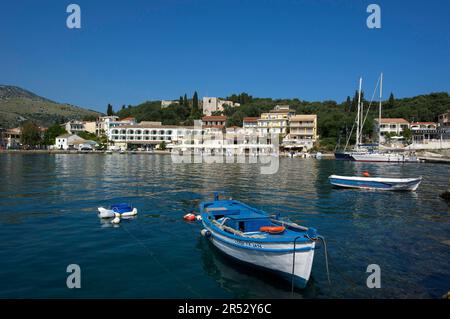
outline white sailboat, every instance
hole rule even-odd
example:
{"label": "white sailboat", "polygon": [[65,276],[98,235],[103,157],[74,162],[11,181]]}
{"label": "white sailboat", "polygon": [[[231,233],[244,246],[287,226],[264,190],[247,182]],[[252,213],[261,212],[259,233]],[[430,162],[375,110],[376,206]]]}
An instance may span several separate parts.
{"label": "white sailboat", "polygon": [[[402,153],[393,153],[383,152],[378,148],[377,150],[353,152],[351,156],[354,161],[363,162],[385,162],[396,163],[415,162],[419,162],[418,158],[413,155]],[[381,127],[380,129],[381,121],[382,95],[383,78],[383,74],[381,72],[380,79],[379,104],[379,114],[378,121],[379,125],[378,134],[378,147],[381,143]],[[365,117],[362,121],[363,113],[361,116],[358,108],[358,124],[361,119],[361,126],[357,128],[357,144],[361,145],[362,129],[365,121]],[[361,109],[362,111],[362,104]]]}

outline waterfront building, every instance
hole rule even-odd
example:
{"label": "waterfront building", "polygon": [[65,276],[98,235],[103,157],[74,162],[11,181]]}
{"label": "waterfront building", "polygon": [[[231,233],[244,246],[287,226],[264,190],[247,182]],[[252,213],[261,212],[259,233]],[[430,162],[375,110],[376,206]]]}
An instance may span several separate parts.
{"label": "waterfront building", "polygon": [[119,117],[117,116],[103,116],[98,118],[97,117],[96,126],[96,135],[98,136],[102,135],[106,135],[109,129],[110,125],[108,125],[112,122],[115,122],[119,120]]}
{"label": "waterfront building", "polygon": [[74,134],[85,131],[85,122],[76,120],[71,120],[64,124],[62,125],[69,134]]}
{"label": "waterfront building", "polygon": [[224,128],[226,124],[227,118],[226,116],[206,116],[202,117],[202,125],[205,127],[213,127],[221,129],[222,128],[223,129]]}
{"label": "waterfront building", "polygon": [[237,107],[241,104],[230,101],[225,100],[215,97],[203,97],[202,101],[203,109],[203,114],[207,116],[211,116],[214,112],[223,112],[224,110],[224,105],[227,105],[231,107]]}
{"label": "waterfront building", "polygon": [[4,138],[4,142],[3,142],[7,150],[8,149],[15,149],[20,147],[21,145],[20,140],[22,132],[20,127],[16,127],[18,128],[13,128],[5,130],[3,134]]}
{"label": "waterfront building", "polygon": [[70,120],[62,125],[66,131],[70,134],[76,134],[82,132],[96,133],[96,122],[92,121],[93,122],[86,121]]}
{"label": "waterfront building", "polygon": [[412,122],[410,125],[412,136],[413,143],[426,143],[430,141],[437,140],[441,139],[442,134],[438,127],[437,123],[431,122]]}
{"label": "waterfront building", "polygon": [[258,117],[245,117],[243,120],[243,128],[257,128],[258,126]]}
{"label": "waterfront building", "polygon": [[283,135],[283,136],[287,134],[289,123],[291,116],[295,115],[295,111],[290,109],[289,105],[277,105],[274,109],[267,113],[262,113],[260,118],[256,121],[258,121],[257,125],[260,133],[265,134],[269,134],[274,133]]}
{"label": "waterfront building", "polygon": [[175,104],[179,104],[179,101],[177,100],[162,100],[161,103],[161,107],[162,109],[166,108],[171,105]]}
{"label": "waterfront building", "polygon": [[110,142],[117,148],[118,147],[122,149],[133,148],[153,149],[157,145],[163,142],[169,147],[192,132],[193,128],[194,127],[170,125],[163,125],[159,122],[142,122],[138,124],[126,125],[110,128],[108,134]]}
{"label": "waterfront building", "polygon": [[410,129],[410,123],[406,120],[402,118],[381,118],[381,122],[379,125],[379,119],[374,119],[374,131],[377,135],[380,130],[381,141],[379,142],[384,143],[386,139],[385,136],[388,134],[393,134],[397,136],[401,136],[404,129]]}
{"label": "waterfront building", "polygon": [[223,155],[231,156],[234,155],[244,155],[249,154],[256,155],[278,153],[278,149],[275,150],[269,135],[262,136],[256,128],[250,128],[230,127],[225,130],[225,132],[221,129],[213,127],[205,127],[199,132],[195,132],[180,139],[171,146],[173,152],[196,154]]}
{"label": "waterfront building", "polygon": [[439,128],[442,132],[443,138],[445,139],[449,139],[450,141],[450,108],[446,113],[440,114],[438,117]]}
{"label": "waterfront building", "polygon": [[99,117],[96,124],[96,135],[100,136],[101,135],[106,135],[109,140],[111,140],[111,135],[110,133],[112,128],[115,128],[123,126],[135,125],[136,124],[136,120],[134,117],[130,117],[122,119],[118,119],[120,118],[116,116],[106,116],[104,117]]}
{"label": "waterfront building", "polygon": [[84,131],[85,131],[89,133],[95,134],[96,132],[96,122],[94,121],[85,121],[84,124]]}
{"label": "waterfront building", "polygon": [[317,139],[317,115],[313,114],[307,115],[295,115],[290,117],[289,122],[289,132],[283,140],[282,147],[288,150],[295,151],[305,151],[311,149],[314,145]]}
{"label": "waterfront building", "polygon": [[55,137],[55,143],[54,147],[55,149],[64,150],[79,149],[79,145],[80,145],[86,142],[87,141],[77,135],[68,133]]}

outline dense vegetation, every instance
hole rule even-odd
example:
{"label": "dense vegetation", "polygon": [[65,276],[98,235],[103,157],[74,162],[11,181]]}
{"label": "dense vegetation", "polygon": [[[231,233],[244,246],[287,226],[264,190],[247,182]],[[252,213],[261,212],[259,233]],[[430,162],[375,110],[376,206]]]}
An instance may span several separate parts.
{"label": "dense vegetation", "polygon": [[[318,130],[323,148],[331,149],[338,143],[345,144],[346,137],[350,132],[356,116],[357,96],[356,91],[352,98],[348,97],[344,102],[338,103],[334,101],[312,102],[295,99],[254,98],[246,93],[234,94],[225,98],[242,104],[239,108],[225,107],[223,114],[228,116],[227,126],[242,126],[243,117],[258,117],[261,113],[269,111],[277,104],[287,104],[299,114],[318,114]],[[382,117],[401,117],[411,121],[437,121],[438,115],[443,113],[450,108],[450,94],[443,92],[407,98],[397,99],[390,93],[389,99],[383,102]],[[134,107],[124,108],[117,113],[120,117],[134,116],[139,121],[160,121],[164,124],[183,125],[192,124],[193,119],[200,118],[200,112],[193,109],[195,99],[187,100],[185,96],[180,98],[180,104],[174,104],[162,110],[159,101],[146,102]],[[365,142],[371,142],[373,133],[373,120],[378,117],[378,101],[371,103],[363,95],[363,102],[365,110],[370,106],[363,132]]]}
{"label": "dense vegetation", "polygon": [[115,114],[123,118],[131,116],[135,117],[138,122],[143,121],[157,121],[161,122],[165,125],[192,125],[194,119],[199,119],[202,115],[202,111],[200,107],[197,92],[195,92],[192,99],[188,99],[186,94],[182,97],[180,97],[178,104],[172,104],[162,110],[160,101],[149,101],[134,107],[123,108]]}

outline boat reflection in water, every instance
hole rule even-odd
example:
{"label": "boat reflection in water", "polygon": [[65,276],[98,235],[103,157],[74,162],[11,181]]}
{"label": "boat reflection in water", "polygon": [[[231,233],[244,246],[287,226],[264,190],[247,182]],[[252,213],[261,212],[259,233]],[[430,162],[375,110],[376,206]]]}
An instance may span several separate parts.
{"label": "boat reflection in water", "polygon": [[200,237],[197,243],[197,247],[201,253],[201,258],[202,266],[206,274],[213,278],[221,288],[230,293],[234,293],[233,298],[313,298],[318,296],[318,290],[312,275],[304,289],[295,288],[292,294],[290,284],[272,272],[260,268],[256,268],[231,258],[220,251],[210,242]]}

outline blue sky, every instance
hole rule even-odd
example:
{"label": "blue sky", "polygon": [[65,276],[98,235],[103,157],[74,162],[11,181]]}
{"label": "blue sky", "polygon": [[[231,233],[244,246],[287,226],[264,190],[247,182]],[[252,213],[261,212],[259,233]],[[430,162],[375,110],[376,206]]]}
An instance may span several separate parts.
{"label": "blue sky", "polygon": [[[366,95],[371,95],[379,73],[384,72],[385,95],[392,91],[398,98],[439,91],[450,91],[450,0],[431,1],[285,0],[155,0],[105,1],[95,0],[49,1],[17,0],[2,3],[0,13],[0,84],[17,85],[54,100],[105,111],[107,103],[112,103],[117,110],[122,104],[136,104],[148,100],[177,98],[185,93],[191,96],[196,89],[200,96],[223,96],[244,91],[259,97],[288,98],[296,97],[306,100],[343,100],[356,90],[359,76],[363,76]],[[66,6],[75,2],[81,6],[82,29],[72,31],[66,27]],[[381,5],[382,29],[368,29],[366,8],[371,2]]]}

